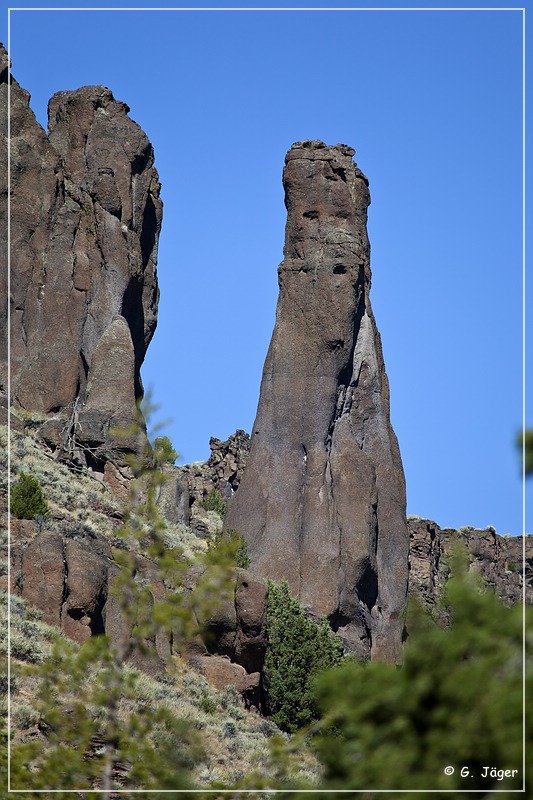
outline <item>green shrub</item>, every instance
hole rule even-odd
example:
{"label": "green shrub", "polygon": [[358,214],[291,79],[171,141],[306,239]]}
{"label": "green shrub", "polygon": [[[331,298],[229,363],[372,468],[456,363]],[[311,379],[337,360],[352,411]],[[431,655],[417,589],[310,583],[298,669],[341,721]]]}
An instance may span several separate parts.
{"label": "green shrub", "polygon": [[216,489],[212,489],[207,496],[201,503],[203,508],[208,511],[214,511],[222,518],[224,517],[226,510],[226,505],[220,492]]}
{"label": "green shrub", "polygon": [[213,715],[217,710],[217,705],[213,698],[206,694],[204,694],[200,702],[200,707],[205,713]]}
{"label": "green shrub", "polygon": [[21,472],[18,480],[12,484],[10,493],[11,507],[11,514],[18,519],[33,519],[37,516],[46,517],[49,513],[48,505],[45,499],[40,485],[36,478],[30,475]]}
{"label": "green shrub", "polygon": [[[404,791],[404,797],[415,798],[414,790],[452,791],[456,797],[466,797],[462,790],[483,791],[483,797],[494,791],[519,790],[524,777],[527,786],[533,785],[533,765],[526,766],[526,776],[522,775],[522,608],[505,606],[492,592],[478,588],[471,576],[463,575],[448,581],[444,606],[451,627],[439,628],[420,607],[415,621],[412,617],[402,667],[375,661],[365,664],[347,663],[319,677],[316,683],[317,700],[324,718],[317,725],[316,750],[324,768],[323,789],[331,791],[338,787]],[[525,736],[526,748],[533,738],[533,670],[530,659],[525,674],[527,707]],[[485,773],[486,765],[517,772],[500,777]],[[533,624],[531,608],[526,608],[526,630]],[[453,767],[452,774],[444,771],[447,766]],[[531,646],[526,639],[526,653]]]}
{"label": "green shrub", "polygon": [[250,559],[248,555],[248,550],[246,541],[240,532],[234,529],[230,529],[223,532],[219,532],[209,541],[208,550],[215,551],[224,548],[234,560],[236,566],[241,568],[246,569],[250,566]]}
{"label": "green shrub", "polygon": [[13,714],[14,724],[21,730],[26,730],[35,725],[39,719],[39,715],[37,711],[29,705],[25,703],[15,707]]}
{"label": "green shrub", "polygon": [[280,585],[269,582],[267,617],[268,645],[265,660],[265,674],[270,712],[275,723],[283,730],[291,733],[318,718],[318,707],[315,701],[311,686],[313,679],[321,672],[340,663],[343,656],[342,642],[332,633],[326,620],[316,623],[309,618],[297,599],[291,597],[286,581]]}
{"label": "green shrub", "polygon": [[173,464],[179,456],[168,436],[155,437],[153,444],[153,450],[157,465],[160,466],[164,464]]}

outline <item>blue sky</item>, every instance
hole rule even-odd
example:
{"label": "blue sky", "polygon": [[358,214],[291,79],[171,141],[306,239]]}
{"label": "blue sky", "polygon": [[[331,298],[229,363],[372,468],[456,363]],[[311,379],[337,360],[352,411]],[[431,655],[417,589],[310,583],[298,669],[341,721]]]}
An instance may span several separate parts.
{"label": "blue sky", "polygon": [[514,441],[522,416],[522,210],[521,14],[517,12],[329,11],[32,12],[12,12],[11,49],[14,76],[32,94],[32,108],[45,126],[47,100],[55,91],[102,83],[131,106],[131,114],[153,141],[165,205],[159,259],[161,298],[158,328],[143,368],[145,386],[152,386],[162,417],[173,419],[166,429],[185,462],[208,457],[210,435],[225,438],[237,428],[252,429],[263,363],[273,326],[285,222],[281,174],[285,152],[296,139],[317,138],[356,147],[356,161],[369,178],[372,200],[369,215],[373,276],[372,303],[381,333],[391,389],[392,420],[399,439],[407,479],[408,511],[450,526],[493,524],[499,532],[521,533],[521,478]]}

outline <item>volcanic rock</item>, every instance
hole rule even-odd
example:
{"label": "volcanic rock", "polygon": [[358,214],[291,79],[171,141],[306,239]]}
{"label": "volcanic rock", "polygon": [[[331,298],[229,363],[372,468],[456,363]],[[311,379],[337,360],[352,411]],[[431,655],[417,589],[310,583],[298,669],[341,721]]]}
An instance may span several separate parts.
{"label": "volcanic rock", "polygon": [[22,594],[29,604],[43,611],[43,620],[48,624],[60,627],[64,597],[65,565],[64,538],[57,532],[44,532],[36,537],[28,546],[23,555],[22,562]]}
{"label": "volcanic rock", "polygon": [[12,541],[12,563],[16,589],[32,606],[41,610],[43,619],[46,623],[62,628],[69,637],[80,643],[84,641],[92,634],[104,632],[104,609],[108,593],[108,571],[111,558],[111,550],[106,540],[100,536],[89,537],[74,530],[57,530],[38,531],[34,522],[13,520],[11,525]]}
{"label": "volcanic rock", "polygon": [[283,177],[287,218],[283,263],[278,268],[279,288],[276,322],[263,373],[259,402],[246,469],[226,515],[225,527],[238,529],[247,539],[253,574],[289,583],[290,590],[315,617],[327,617],[351,649],[360,654],[397,662],[400,656],[408,567],[408,537],[405,514],[405,484],[398,444],[389,419],[389,392],[380,339],[369,300],[370,281],[369,244],[366,227],[369,196],[367,179],[352,160],[354,150],[344,145],[328,146],[318,141],[305,141],[294,144],[287,154]]}
{"label": "volcanic rock", "polygon": [[[132,422],[135,412],[135,401],[142,393],[140,368],[156,325],[158,295],[156,259],[162,209],[152,147],[142,129],[128,117],[128,106],[116,100],[110,90],[98,85],[55,94],[48,107],[49,135],[41,128],[29,106],[29,95],[11,78],[11,361],[12,403],[28,410],[61,415],[63,429],[70,427],[71,437],[87,445],[93,457],[105,459],[114,451],[128,449],[115,435],[114,429]],[[0,109],[2,133],[6,130],[8,80],[7,53],[0,49]],[[0,383],[5,386],[7,370],[7,318],[0,318]],[[0,250],[5,260],[7,195],[4,190],[0,198]],[[4,162],[2,176],[1,187],[8,185]],[[4,282],[8,266],[3,262],[0,271]]]}
{"label": "volcanic rock", "polygon": [[[250,441],[248,434],[239,429],[227,439],[223,441],[215,437],[211,438],[209,442],[211,453],[205,466],[213,487],[219,491],[226,500],[234,494],[241,480],[249,451]],[[204,491],[207,495],[210,491],[204,485]]]}
{"label": "volcanic rock", "polygon": [[229,686],[234,686],[239,692],[244,693],[257,688],[260,682],[260,677],[259,673],[247,674],[243,667],[230,661],[229,659],[223,656],[209,656],[211,657],[199,656],[191,662],[204,676],[211,685],[218,690],[221,691]]}
{"label": "volcanic rock", "polygon": [[[257,708],[261,706],[259,687],[268,640],[267,631],[267,586],[264,581],[256,580],[251,573],[243,569],[237,569],[234,595],[216,605],[202,621],[202,634],[187,644],[186,655],[190,663],[202,672],[208,681],[218,689],[233,685],[243,694],[246,704]],[[193,570],[185,580],[191,590],[200,577],[200,572]]]}
{"label": "volcanic rock", "polygon": [[[265,582],[257,579],[247,570],[236,569],[235,592],[231,597],[219,602],[202,621],[202,643],[196,642],[190,649],[195,652],[214,655],[226,656],[243,667],[249,672],[261,671],[267,644],[267,586]],[[191,576],[191,589],[199,578],[198,574]]]}
{"label": "volcanic rock", "polygon": [[[409,517],[408,524],[410,539],[409,568],[409,594],[418,598],[426,608],[435,611],[450,573],[451,561],[458,547],[467,557],[469,571],[478,573],[486,584],[508,605],[519,603],[525,595],[526,603],[533,604],[533,536],[503,536],[496,533],[493,528],[477,529],[468,526],[460,529],[442,529],[434,521],[417,517]],[[523,580],[525,571],[525,589]]]}
{"label": "volcanic rock", "polygon": [[249,453],[250,439],[247,433],[239,429],[226,440],[211,437],[209,443],[211,453],[207,462],[196,462],[180,467],[173,467],[176,480],[177,508],[172,512],[168,502],[168,493],[174,494],[173,487],[163,491],[160,506],[167,519],[188,524],[198,533],[207,537],[213,533],[211,521],[206,515],[201,504],[213,490],[217,491],[225,501],[232,497],[239,485]]}
{"label": "volcanic rock", "polygon": [[165,482],[158,488],[156,500],[158,509],[168,522],[175,524],[181,524],[188,525],[190,521],[190,499],[189,488],[187,477],[183,472],[182,468],[175,467],[174,465],[166,465],[164,469],[165,475]]}

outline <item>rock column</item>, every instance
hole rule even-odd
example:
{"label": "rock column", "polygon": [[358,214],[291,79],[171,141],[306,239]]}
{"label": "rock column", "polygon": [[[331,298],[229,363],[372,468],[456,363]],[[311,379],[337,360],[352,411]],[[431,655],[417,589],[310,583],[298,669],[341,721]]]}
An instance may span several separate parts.
{"label": "rock column", "polygon": [[363,657],[400,660],[408,566],[408,537],[405,513],[405,484],[398,444],[390,422],[388,383],[384,367],[381,344],[370,302],[370,250],[366,225],[370,199],[367,179],[352,160],[354,150],[344,145],[328,146],[318,141],[305,141],[294,144],[287,154],[283,176],[287,214],[284,259],[278,270],[279,288],[276,322],[263,373],[258,410],[251,437],[250,452],[243,478],[228,510],[225,527],[239,529],[248,540],[251,568],[256,574],[276,581],[287,580],[292,591],[312,615],[328,617],[349,648]]}
{"label": "rock column", "polygon": [[[162,215],[160,187],[151,144],[142,129],[128,117],[129,106],[115,99],[109,89],[97,85],[55,94],[48,107],[48,134],[41,128],[29,106],[29,94],[11,78],[11,383],[13,404],[45,414],[68,416],[76,410],[76,436],[93,449],[113,449],[112,427],[127,426],[135,411],[135,401],[142,393],[140,368],[156,325],[158,294],[156,273],[157,247]],[[3,136],[7,127],[8,64],[6,51],[0,47],[0,111]],[[0,351],[0,383],[6,385],[7,351]],[[5,309],[0,320],[2,343],[7,339]],[[0,196],[0,217],[6,217],[7,194]]]}

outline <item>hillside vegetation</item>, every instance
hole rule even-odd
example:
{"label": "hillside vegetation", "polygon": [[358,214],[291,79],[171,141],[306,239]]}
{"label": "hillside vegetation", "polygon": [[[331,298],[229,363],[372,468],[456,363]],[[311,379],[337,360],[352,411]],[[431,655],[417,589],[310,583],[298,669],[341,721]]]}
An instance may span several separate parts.
{"label": "hillside vegetation", "polygon": [[[271,738],[281,733],[273,722],[245,709],[241,695],[231,687],[219,693],[179,655],[173,655],[164,676],[153,676],[125,667],[127,690],[120,701],[119,715],[125,720],[134,715],[141,719],[147,712],[165,711],[174,724],[179,724],[183,740],[179,748],[181,755],[175,766],[187,776],[186,785],[234,784],[256,770],[266,776],[274,774],[276,768],[270,754]],[[12,430],[11,447],[12,481],[23,472],[38,480],[49,509],[48,516],[37,515],[36,530],[57,530],[105,536],[113,548],[125,546],[118,532],[123,522],[123,510],[106,485],[88,473],[73,472],[53,458],[53,454],[27,427],[25,433]],[[28,606],[22,598],[11,595],[11,620],[13,757],[21,787],[28,787],[30,777],[34,788],[40,788],[40,776],[24,771],[30,754],[47,752],[53,738],[46,716],[49,712],[38,693],[43,681],[42,673],[59,641],[60,652],[67,652],[66,666],[79,656],[80,646],[69,642],[59,630],[42,622],[42,612]],[[186,526],[166,524],[162,536],[169,548],[179,548],[188,560],[207,552],[209,543]],[[301,759],[292,774],[294,780],[315,781],[317,774],[316,760],[302,750]],[[7,573],[7,536],[4,517],[0,570],[5,582]],[[7,429],[0,426],[0,457],[7,468]],[[2,679],[2,715],[6,714],[7,673],[5,667]],[[67,714],[74,697],[67,692],[57,699]],[[3,469],[0,490],[5,506],[7,487],[7,471]],[[149,739],[157,751],[157,740],[163,728],[157,724]],[[98,752],[98,735],[86,745],[95,759]],[[4,591],[0,623],[6,631],[6,595]],[[0,645],[5,659],[7,640],[5,632]],[[98,718],[98,707],[91,710],[93,720]],[[97,668],[93,679],[99,679]]]}

